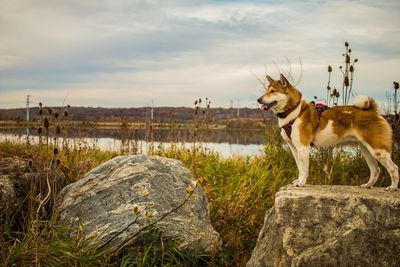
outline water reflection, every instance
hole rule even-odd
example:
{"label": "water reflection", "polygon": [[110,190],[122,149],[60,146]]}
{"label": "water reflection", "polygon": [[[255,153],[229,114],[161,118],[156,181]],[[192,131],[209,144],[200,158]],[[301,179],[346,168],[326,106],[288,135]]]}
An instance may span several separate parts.
{"label": "water reflection", "polygon": [[[192,148],[194,142],[197,144],[201,143],[202,148],[219,153],[223,156],[229,156],[238,155],[249,156],[262,153],[264,138],[264,132],[256,130],[233,130],[235,131],[222,130],[198,131],[195,136],[192,131],[181,129],[177,130],[165,129],[154,129],[150,138],[147,130],[143,129],[131,129],[128,131],[122,131],[119,129],[110,129],[90,128],[84,130],[68,129],[66,137],[67,142],[73,144],[77,138],[84,143],[104,150],[117,151],[124,147],[134,144],[138,150],[137,153],[146,153],[150,146],[157,148],[167,149],[172,145],[176,145],[179,147]],[[17,128],[12,129],[0,129],[0,140],[9,140],[15,142],[20,142],[27,141],[33,143],[39,143],[39,138],[37,131],[31,130],[29,139],[27,137],[27,129]],[[127,151],[132,151],[129,147]]]}

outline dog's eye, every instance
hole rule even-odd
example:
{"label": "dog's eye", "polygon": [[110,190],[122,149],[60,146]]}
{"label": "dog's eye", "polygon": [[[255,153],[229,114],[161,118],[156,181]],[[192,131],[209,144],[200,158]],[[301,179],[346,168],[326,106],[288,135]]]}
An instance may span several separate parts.
{"label": "dog's eye", "polygon": [[271,88],[270,93],[274,93],[275,91],[276,90],[272,89]]}

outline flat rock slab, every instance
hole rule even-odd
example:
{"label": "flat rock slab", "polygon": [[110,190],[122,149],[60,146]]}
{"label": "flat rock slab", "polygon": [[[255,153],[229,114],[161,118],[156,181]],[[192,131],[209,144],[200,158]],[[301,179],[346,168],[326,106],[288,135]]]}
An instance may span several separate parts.
{"label": "flat rock slab", "polygon": [[263,227],[261,231],[255,248],[247,266],[400,266],[400,192],[387,192],[382,188],[367,189],[348,186],[308,186],[300,188],[290,186],[282,188],[276,195],[274,207],[267,211]]}
{"label": "flat rock slab", "polygon": [[175,242],[182,250],[190,252],[207,254],[217,252],[221,247],[221,241],[219,235],[211,225],[207,207],[207,198],[200,186],[196,184],[187,168],[180,161],[166,158],[138,155],[136,156],[121,156],[113,159],[92,170],[81,180],[64,188],[58,197],[58,203],[60,223],[64,225],[70,225],[73,231],[79,226],[87,241],[96,244],[102,249],[127,247],[140,245],[149,242],[151,230],[157,229],[161,234],[163,240]]}

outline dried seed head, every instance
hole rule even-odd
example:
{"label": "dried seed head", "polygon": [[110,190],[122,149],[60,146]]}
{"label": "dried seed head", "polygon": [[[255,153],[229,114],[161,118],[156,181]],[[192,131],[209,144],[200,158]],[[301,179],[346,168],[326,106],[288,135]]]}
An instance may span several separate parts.
{"label": "dried seed head", "polygon": [[42,133],[42,128],[40,126],[38,129],[38,134],[41,135]]}
{"label": "dried seed head", "polygon": [[349,86],[349,80],[348,76],[345,76],[344,81],[344,86]]}
{"label": "dried seed head", "polygon": [[354,72],[354,67],[355,66],[351,65],[349,70],[350,72]]}
{"label": "dried seed head", "polygon": [[137,215],[139,215],[141,212],[140,208],[137,206],[136,205],[133,209],[133,212]]}
{"label": "dried seed head", "polygon": [[59,135],[61,131],[61,129],[59,125],[57,125],[56,128],[56,134]]}
{"label": "dried seed head", "polygon": [[39,115],[42,115],[43,113],[43,111],[40,107],[39,111]]}
{"label": "dried seed head", "polygon": [[192,194],[194,190],[193,189],[191,185],[190,184],[186,187],[186,191],[188,194]]}
{"label": "dried seed head", "polygon": [[399,89],[399,82],[394,81],[393,83],[394,87],[395,90]]}
{"label": "dried seed head", "polygon": [[57,159],[56,161],[57,165],[60,165],[61,163],[60,159]]}
{"label": "dried seed head", "polygon": [[59,152],[58,148],[54,148],[53,151],[54,155],[57,155]]}
{"label": "dried seed head", "polygon": [[346,54],[346,58],[345,63],[350,63],[350,55]]}
{"label": "dried seed head", "polygon": [[331,88],[328,84],[327,89],[328,91],[332,89]]}
{"label": "dried seed head", "polygon": [[59,117],[59,113],[55,113],[54,116],[56,119]]}
{"label": "dried seed head", "polygon": [[50,124],[48,118],[45,118],[44,121],[44,126],[47,130],[49,128]]}
{"label": "dried seed head", "polygon": [[32,167],[33,165],[33,161],[30,159],[28,162],[29,167]]}
{"label": "dried seed head", "polygon": [[39,106],[42,107],[42,103],[40,102],[39,101]]}
{"label": "dried seed head", "polygon": [[52,114],[52,109],[50,108],[48,108],[48,113],[51,114]]}
{"label": "dried seed head", "polygon": [[354,62],[358,62],[358,58],[357,57],[354,61]]}
{"label": "dried seed head", "polygon": [[66,109],[64,112],[64,117],[68,117],[69,115],[69,113]]}
{"label": "dried seed head", "polygon": [[345,47],[349,47],[349,44],[346,40],[345,45]]}
{"label": "dried seed head", "polygon": [[331,73],[332,72],[332,68],[330,64],[328,67],[328,72]]}
{"label": "dried seed head", "polygon": [[334,96],[336,96],[337,93],[337,89],[335,87],[332,94]]}
{"label": "dried seed head", "polygon": [[145,215],[147,215],[145,216],[149,218],[149,219],[153,218],[155,214],[154,211],[147,211]]}

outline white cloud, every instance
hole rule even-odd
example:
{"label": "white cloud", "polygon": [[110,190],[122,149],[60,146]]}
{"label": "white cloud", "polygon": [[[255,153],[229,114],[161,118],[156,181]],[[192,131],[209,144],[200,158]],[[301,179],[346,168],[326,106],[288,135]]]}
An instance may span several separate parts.
{"label": "white cloud", "polygon": [[286,9],[282,6],[267,4],[241,3],[235,3],[231,4],[219,5],[208,4],[196,7],[180,7],[167,9],[173,16],[179,19],[185,18],[188,19],[195,19],[201,21],[218,24],[220,23],[237,24],[245,22],[251,22],[268,21],[270,14],[281,13]]}
{"label": "white cloud", "polygon": [[335,82],[340,84],[338,65],[342,64],[343,43],[348,40],[354,50],[353,54],[360,59],[355,78],[355,86],[361,93],[365,92],[381,99],[386,97],[384,90],[399,77],[400,49],[400,22],[398,15],[400,4],[395,1],[376,1],[278,2],[262,3],[242,1],[220,3],[199,1],[127,1],[42,1],[40,5],[35,1],[9,1],[5,0],[0,11],[0,108],[23,97],[28,88],[33,88],[28,92],[40,98],[48,97],[49,103],[55,103],[69,91],[70,105],[105,106],[137,106],[144,105],[154,98],[159,105],[191,105],[193,98],[209,96],[215,105],[230,106],[230,100],[240,99],[243,105],[255,106],[255,100],[260,92],[260,87],[252,72],[262,77],[266,70],[277,76],[277,68],[274,63],[288,70],[286,56],[291,60],[294,76],[299,75],[298,56],[303,60],[303,76],[299,87],[308,99],[325,90],[328,64],[332,64],[336,70]]}

